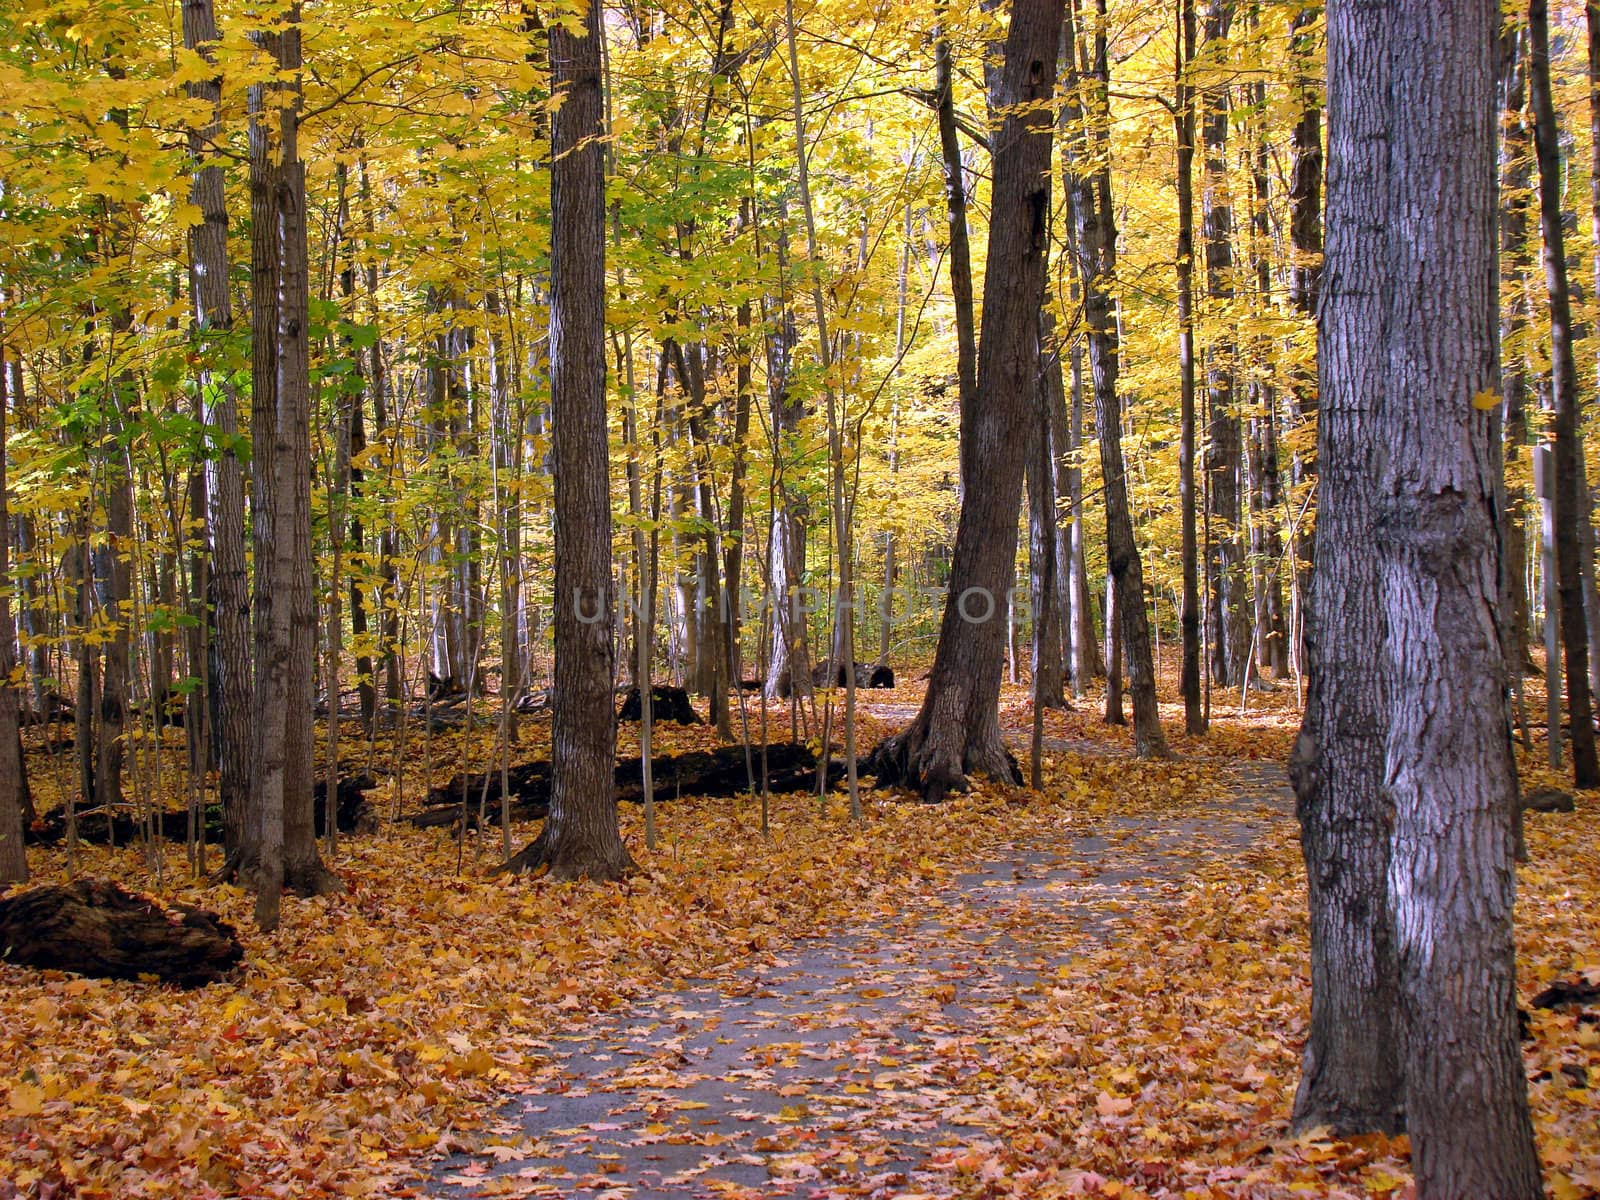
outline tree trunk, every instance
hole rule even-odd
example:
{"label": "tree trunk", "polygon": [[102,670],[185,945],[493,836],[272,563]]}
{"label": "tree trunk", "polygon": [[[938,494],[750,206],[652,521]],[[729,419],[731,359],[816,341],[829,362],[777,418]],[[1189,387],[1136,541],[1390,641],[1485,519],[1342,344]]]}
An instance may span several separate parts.
{"label": "tree trunk", "polygon": [[[1281,505],[1277,424],[1277,391],[1274,385],[1273,340],[1265,334],[1254,339],[1257,355],[1251,387],[1253,403],[1250,436],[1251,538],[1258,579],[1255,585],[1254,652],[1257,673],[1280,679],[1288,676],[1287,631],[1283,602],[1281,567],[1283,545],[1279,522]],[[1271,286],[1270,151],[1266,133],[1267,85],[1258,81],[1250,87],[1256,132],[1256,143],[1253,167],[1254,207],[1251,215],[1252,253],[1259,310],[1272,312]]]}
{"label": "tree trunk", "polygon": [[950,281],[957,345],[957,366],[961,427],[965,431],[969,411],[977,396],[978,350],[965,186],[953,97],[953,67],[949,41],[941,21],[935,43],[935,104],[945,188],[947,226],[950,250]]}
{"label": "tree trunk", "polygon": [[[1133,709],[1135,750],[1142,757],[1167,757],[1168,751],[1159,721],[1152,650],[1144,592],[1142,566],[1134,539],[1121,434],[1121,401],[1118,393],[1119,351],[1113,299],[1106,288],[1115,277],[1116,239],[1111,189],[1108,34],[1104,0],[1098,0],[1091,62],[1072,71],[1089,82],[1087,140],[1068,147],[1069,203],[1075,230],[1074,251],[1083,292],[1106,511],[1108,568],[1115,583],[1117,618]],[[1072,43],[1081,34],[1073,27],[1065,51],[1069,64],[1077,53],[1088,59],[1088,48],[1078,52]],[[1108,615],[1108,643],[1112,640]]]}
{"label": "tree trunk", "polygon": [[[1370,481],[1378,506],[1375,544],[1386,636],[1383,663],[1387,700],[1385,786],[1394,808],[1388,902],[1400,970],[1407,1120],[1418,1200],[1532,1200],[1542,1195],[1518,1031],[1512,927],[1515,880],[1511,818],[1518,794],[1496,607],[1499,590],[1489,412],[1463,398],[1498,394],[1494,62],[1500,7],[1491,0],[1410,0],[1397,6],[1390,46],[1397,48],[1392,88],[1372,95],[1389,116],[1390,201],[1383,266],[1388,281],[1387,379],[1373,416],[1379,471]],[[1537,74],[1548,67],[1544,0],[1534,0],[1530,21]],[[1546,87],[1541,116],[1550,117]]]}
{"label": "tree trunk", "polygon": [[[1208,426],[1205,470],[1208,476],[1210,510],[1214,531],[1210,569],[1212,591],[1208,601],[1212,681],[1221,687],[1241,685],[1248,651],[1247,585],[1240,534],[1242,523],[1240,488],[1242,448],[1241,424],[1236,408],[1236,348],[1230,336],[1216,337],[1208,350]],[[1202,107],[1204,158],[1202,201],[1208,297],[1223,309],[1234,299],[1233,224],[1227,177],[1227,147],[1231,105],[1226,84],[1205,89]],[[1232,18],[1232,0],[1209,0],[1205,23],[1205,42],[1208,47],[1226,46]],[[1217,320],[1227,325],[1232,319],[1221,314]]]}
{"label": "tree trunk", "polygon": [[[1291,260],[1288,291],[1292,307],[1311,325],[1317,317],[1323,269],[1322,250],[1322,112],[1317,90],[1321,72],[1317,71],[1314,30],[1321,14],[1319,4],[1301,8],[1292,21],[1291,50],[1295,66],[1294,88],[1300,111],[1291,136],[1292,162],[1289,188]],[[1291,530],[1291,550],[1297,595],[1309,596],[1313,570],[1312,536],[1304,519],[1296,519]],[[1301,423],[1315,421],[1318,403],[1315,368],[1298,367],[1291,372],[1291,417]],[[1291,461],[1291,480],[1296,492],[1307,490],[1316,476],[1315,456],[1296,452]],[[1303,639],[1297,638],[1290,645],[1291,659],[1298,664],[1304,659]]]}
{"label": "tree trunk", "polygon": [[1186,732],[1192,736],[1206,732],[1206,721],[1202,706],[1201,679],[1200,608],[1195,473],[1196,436],[1193,301],[1193,171],[1195,120],[1193,89],[1188,77],[1195,54],[1197,33],[1194,0],[1180,0],[1175,72],[1176,179],[1178,214],[1176,266],[1180,386],[1179,492],[1180,496],[1182,596],[1180,615],[1182,650],[1180,686],[1184,701]]}
{"label": "tree trunk", "polygon": [[[770,600],[776,619],[767,674],[766,696],[769,701],[811,695],[812,679],[805,609],[801,597],[805,568],[805,528],[802,498],[793,486],[788,463],[801,456],[797,443],[804,407],[789,386],[790,361],[797,338],[792,307],[785,293],[776,322],[767,337],[767,371],[771,417],[775,443],[777,505],[773,512],[769,543]],[[780,210],[775,245],[780,274],[787,271],[786,213]]]}
{"label": "tree trunk", "polygon": [[[0,885],[27,882],[29,875],[25,854],[23,800],[27,788],[19,725],[19,693],[10,680],[15,663],[16,635],[9,586],[0,589]],[[0,452],[0,581],[10,585],[10,520],[7,487],[6,454]],[[5,359],[3,329],[0,329],[0,448],[6,444],[8,375]]]}
{"label": "tree trunk", "polygon": [[1060,405],[1061,374],[1053,321],[1047,312],[1040,312],[1040,369],[1036,384],[1037,410],[1025,469],[1030,531],[1029,557],[1032,616],[1032,664],[1035,704],[1040,707],[1066,708],[1063,673],[1061,613],[1055,556],[1057,543],[1057,504],[1054,463],[1057,451],[1052,438],[1051,412]]}
{"label": "tree trunk", "polygon": [[961,447],[963,495],[949,587],[933,669],[921,711],[906,732],[886,740],[874,753],[881,784],[904,780],[935,802],[975,771],[1012,784],[1022,780],[999,732],[998,702],[1005,639],[1005,592],[1014,567],[1025,454],[1038,364],[1038,319],[1044,295],[1050,202],[1051,119],[1047,109],[1054,90],[1062,14],[1061,0],[1015,0],[992,105],[1003,121],[994,138],[993,194],[975,404],[963,416]]}
{"label": "tree trunk", "polygon": [[1069,570],[1072,618],[1072,671],[1079,695],[1100,672],[1100,654],[1096,639],[1092,595],[1087,576],[1085,528],[1083,517],[1084,496],[1081,464],[1083,416],[1083,338],[1073,340],[1070,356],[1070,405],[1067,418],[1066,459],[1066,491],[1071,505]]}
{"label": "tree trunk", "polygon": [[1501,377],[1503,453],[1501,478],[1506,481],[1501,523],[1503,566],[1502,628],[1509,668],[1519,676],[1533,667],[1528,647],[1529,601],[1527,590],[1527,490],[1520,482],[1512,483],[1513,465],[1522,459],[1528,443],[1527,404],[1529,366],[1525,349],[1529,266],[1529,204],[1533,158],[1526,119],[1527,29],[1510,25],[1501,36],[1501,58],[1500,248],[1502,275],[1500,342],[1503,357]]}
{"label": "tree trunk", "polygon": [[1586,598],[1582,575],[1583,526],[1589,508],[1582,484],[1582,444],[1578,421],[1578,384],[1562,223],[1560,158],[1550,79],[1547,3],[1543,0],[1531,0],[1529,24],[1531,40],[1530,88],[1540,189],[1540,212],[1551,331],[1551,370],[1554,419],[1556,562],[1575,784],[1581,788],[1600,785],[1588,667],[1589,646],[1586,619]]}
{"label": "tree trunk", "polygon": [[1304,718],[1291,760],[1309,892],[1312,1006],[1293,1118],[1295,1129],[1328,1126],[1338,1134],[1400,1130],[1404,1122],[1396,1008],[1398,992],[1394,946],[1386,916],[1391,808],[1384,790],[1383,626],[1378,567],[1371,551],[1378,520],[1371,484],[1383,449],[1367,419],[1385,392],[1387,364],[1372,349],[1381,345],[1388,317],[1384,307],[1389,183],[1388,114],[1390,14],[1385,8],[1335,0],[1328,10],[1329,125],[1328,254],[1319,315],[1318,512],[1305,638],[1309,684]]}
{"label": "tree trunk", "polygon": [[[282,887],[307,896],[337,890],[340,883],[321,863],[316,842],[313,803],[312,679],[315,650],[315,615],[311,588],[308,298],[304,167],[298,156],[298,77],[302,65],[298,7],[292,7],[282,31],[254,35],[271,52],[288,80],[252,88],[251,159],[254,359],[253,378],[256,568],[255,586],[257,673],[255,692],[255,843],[236,866],[257,892],[256,920],[265,931],[277,927]],[[277,138],[268,135],[272,93],[286,87],[294,93],[278,110]]]}
{"label": "tree trunk", "polygon": [[[218,445],[205,463],[206,600],[212,626],[208,643],[208,700],[218,772],[219,800],[223,809],[225,854],[235,855],[242,849],[251,771],[251,693],[250,597],[245,550],[244,480],[237,439],[239,435],[237,391],[226,375],[201,378],[205,421]],[[227,240],[228,220],[221,166],[203,165],[193,174],[191,199],[203,218],[189,232],[191,295],[196,335],[202,341],[225,336],[233,328]],[[219,37],[213,0],[185,0],[182,13],[185,45],[210,61]],[[189,84],[190,97],[208,104],[206,123],[190,132],[190,152],[201,162],[220,129],[220,77]]]}
{"label": "tree trunk", "polygon": [[611,520],[606,409],[604,187],[600,5],[587,7],[581,37],[559,22],[548,28],[553,93],[564,98],[551,117],[551,242],[550,349],[554,472],[563,485],[555,490],[555,674],[552,701],[552,779],[550,812],[540,836],[511,861],[518,870],[547,866],[554,879],[618,879],[635,866],[619,834],[614,796],[615,716],[613,706],[615,596],[611,562]]}

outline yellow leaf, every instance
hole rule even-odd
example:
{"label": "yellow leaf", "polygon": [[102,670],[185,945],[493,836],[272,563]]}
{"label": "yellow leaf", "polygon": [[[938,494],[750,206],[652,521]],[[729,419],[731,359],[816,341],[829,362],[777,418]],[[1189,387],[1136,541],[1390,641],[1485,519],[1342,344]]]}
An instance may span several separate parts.
{"label": "yellow leaf", "polygon": [[1486,389],[1477,392],[1472,396],[1471,401],[1473,407],[1481,411],[1489,411],[1501,404],[1501,396],[1496,392]]}
{"label": "yellow leaf", "polygon": [[37,1115],[41,1110],[46,1098],[44,1090],[36,1085],[21,1083],[13,1086],[10,1091],[9,1106],[14,1115],[26,1117]]}

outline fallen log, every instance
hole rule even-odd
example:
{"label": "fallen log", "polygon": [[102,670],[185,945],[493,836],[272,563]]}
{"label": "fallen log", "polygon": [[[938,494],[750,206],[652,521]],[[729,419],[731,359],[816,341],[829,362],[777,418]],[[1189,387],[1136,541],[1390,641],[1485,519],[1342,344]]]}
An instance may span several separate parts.
{"label": "fallen log", "polygon": [[1532,1007],[1544,1009],[1556,1009],[1574,1006],[1585,1006],[1600,1002],[1600,983],[1581,976],[1570,980],[1556,981],[1532,998]]}
{"label": "fallen log", "polygon": [[[745,747],[736,744],[711,750],[652,756],[653,792],[658,803],[680,796],[732,797],[750,790]],[[419,827],[452,825],[463,816],[463,799],[467,826],[475,826],[480,803],[484,804],[489,824],[500,823],[501,773],[497,771],[455,777],[428,793],[425,809],[409,815],[406,820]],[[817,759],[808,746],[797,743],[769,744],[766,753],[768,788],[773,795],[808,790],[816,784]],[[547,815],[550,795],[551,769],[549,761],[538,760],[509,768],[511,815],[514,820],[540,820]],[[620,802],[643,803],[642,758],[634,756],[618,761],[615,771],[616,798]],[[762,748],[750,747],[748,762],[759,790],[761,780]],[[843,777],[843,763],[830,763],[829,782]]]}
{"label": "fallen log", "polygon": [[242,960],[244,951],[232,927],[211,913],[183,905],[165,909],[151,899],[126,892],[118,884],[97,880],[79,880],[67,885],[35,888],[0,901],[0,958],[17,964],[105,978],[134,979],[147,974],[184,987],[199,986],[218,980]]}
{"label": "fallen log", "polygon": [[[895,687],[894,670],[886,665],[876,665],[858,661],[855,665],[855,679],[857,687],[875,689]],[[818,687],[827,686],[828,666],[824,663],[813,668],[813,685]],[[847,686],[845,663],[835,664],[835,681],[832,686],[842,688]]]}
{"label": "fallen log", "polygon": [[39,725],[56,722],[71,723],[75,718],[75,707],[72,701],[55,692],[46,692],[41,703],[38,707],[31,706],[24,708],[19,715],[19,723],[25,726]]}
{"label": "fallen log", "polygon": [[[119,810],[108,819],[105,810],[98,808],[76,813],[77,837],[82,843],[128,845],[143,840],[144,824],[128,809]],[[378,819],[364,794],[376,787],[376,781],[368,775],[341,777],[337,783],[335,808],[339,831],[346,833],[371,832],[377,828]],[[30,823],[25,832],[25,842],[37,845],[56,845],[66,838],[67,818],[65,807],[57,806]],[[189,836],[189,812],[185,809],[165,809],[149,814],[150,827],[157,838],[174,842],[186,842]],[[224,833],[220,805],[210,804],[202,810],[206,841],[219,844]],[[313,785],[314,824],[318,837],[326,834],[326,780],[319,778]]]}
{"label": "fallen log", "polygon": [[[653,685],[652,690],[652,721],[657,722],[672,722],[685,725],[699,725],[704,723],[694,708],[686,690],[682,688],[665,685]],[[642,720],[642,708],[640,690],[634,685],[627,692],[618,715],[618,720],[636,722]]]}
{"label": "fallen log", "polygon": [[1525,812],[1556,813],[1570,813],[1575,811],[1575,799],[1571,793],[1560,789],[1545,788],[1528,793],[1520,798],[1520,807]]}

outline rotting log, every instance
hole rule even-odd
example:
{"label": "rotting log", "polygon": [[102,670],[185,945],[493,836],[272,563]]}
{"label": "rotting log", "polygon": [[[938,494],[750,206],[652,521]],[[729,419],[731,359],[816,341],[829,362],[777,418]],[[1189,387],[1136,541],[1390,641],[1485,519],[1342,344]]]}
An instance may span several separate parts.
{"label": "rotting log", "polygon": [[[86,843],[128,845],[142,840],[144,823],[129,810],[119,810],[108,820],[104,809],[80,810],[76,815],[78,840]],[[336,793],[336,814],[340,833],[372,832],[377,826],[377,817],[364,794],[376,787],[376,781],[366,774],[339,778]],[[44,813],[25,830],[25,841],[35,845],[56,845],[66,837],[66,810],[59,806]],[[189,812],[184,809],[166,809],[149,814],[150,828],[158,839],[182,843],[189,838]],[[221,808],[214,804],[205,807],[203,819],[206,841],[219,845],[223,836]],[[317,836],[326,835],[326,780],[319,778],[314,784],[314,817]]]}
{"label": "rotting log", "polygon": [[[742,744],[710,750],[652,756],[653,792],[657,803],[684,795],[719,798],[733,797],[750,790],[749,767],[754,767],[757,789],[761,783],[762,748],[750,747],[748,761]],[[501,773],[495,769],[487,774],[456,775],[447,784],[429,790],[426,808],[405,818],[418,827],[452,825],[464,816],[468,827],[475,826],[480,803],[492,825],[500,819]],[[779,794],[808,790],[816,785],[817,760],[808,746],[797,743],[777,743],[766,747],[767,786],[770,793]],[[550,763],[542,759],[508,768],[513,820],[541,820],[548,812],[550,789]],[[642,760],[637,755],[617,761],[615,777],[618,801],[643,803]],[[842,763],[830,764],[829,782],[843,777]]]}
{"label": "rotting log", "polygon": [[148,975],[185,987],[200,986],[220,979],[243,959],[243,949],[232,927],[214,914],[187,906],[165,908],[150,898],[133,894],[108,881],[85,879],[62,886],[38,887],[0,900],[0,959],[21,965],[104,978],[133,979]]}
{"label": "rotting log", "polygon": [[[685,725],[699,725],[704,723],[694,708],[686,690],[682,688],[668,685],[653,685],[652,689],[652,718],[654,722],[672,722]],[[639,688],[635,686],[628,689],[618,716],[618,720],[636,722],[642,720],[642,708]]]}

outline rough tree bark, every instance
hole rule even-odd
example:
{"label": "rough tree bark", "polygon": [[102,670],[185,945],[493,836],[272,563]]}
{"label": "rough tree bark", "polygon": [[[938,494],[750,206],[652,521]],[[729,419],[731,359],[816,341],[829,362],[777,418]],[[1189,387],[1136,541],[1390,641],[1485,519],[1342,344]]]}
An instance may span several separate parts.
{"label": "rough tree bark", "polygon": [[[1512,816],[1518,797],[1497,606],[1499,590],[1491,404],[1480,409],[1474,398],[1498,393],[1494,55],[1500,12],[1495,0],[1407,0],[1395,6],[1391,87],[1365,100],[1388,113],[1390,164],[1384,269],[1389,308],[1386,355],[1364,346],[1388,376],[1372,418],[1379,447],[1375,541],[1386,635],[1382,660],[1387,698],[1385,786],[1394,807],[1388,900],[1400,977],[1407,1122],[1419,1200],[1534,1200],[1542,1194],[1518,1030],[1512,926],[1515,883]],[[1545,52],[1544,0],[1534,0],[1531,27],[1536,59]]]}
{"label": "rough tree bark", "polygon": [[1380,450],[1366,419],[1384,391],[1386,364],[1372,351],[1386,332],[1384,269],[1389,175],[1387,107],[1391,15],[1383,8],[1336,0],[1328,9],[1328,248],[1319,315],[1318,513],[1305,639],[1309,683],[1306,712],[1290,763],[1309,889],[1312,1006],[1292,1120],[1299,1130],[1325,1125],[1340,1133],[1399,1130],[1403,1125],[1402,1075],[1395,1015],[1397,984],[1393,943],[1386,917],[1389,803],[1383,789],[1383,632],[1377,565],[1371,552],[1377,517],[1369,487]]}
{"label": "rough tree bark", "polygon": [[611,521],[606,410],[604,182],[600,4],[590,0],[581,37],[559,22],[548,28],[552,91],[565,97],[552,116],[550,347],[554,471],[563,484],[555,493],[555,660],[552,702],[552,779],[550,813],[538,838],[506,865],[522,871],[547,866],[554,879],[618,879],[635,867],[619,833],[615,803],[615,718],[613,704],[615,595],[611,559]]}
{"label": "rough tree bark", "polygon": [[[766,696],[769,701],[812,694],[812,677],[805,611],[799,592],[803,584],[805,567],[806,515],[803,498],[795,489],[787,464],[799,456],[796,447],[805,406],[789,386],[789,370],[797,336],[791,299],[786,287],[779,299],[779,312],[766,339],[767,373],[776,465],[777,507],[773,511],[769,542],[769,580],[775,623],[767,675]],[[787,212],[780,206],[775,246],[780,278],[788,280]]]}
{"label": "rough tree bark", "polygon": [[1049,173],[1053,124],[1047,103],[1053,95],[1063,12],[1061,0],[1014,0],[1001,69],[994,75],[993,107],[1002,120],[993,142],[993,195],[975,404],[963,416],[961,455],[964,490],[941,633],[923,707],[908,729],[880,744],[872,759],[881,783],[907,782],[932,802],[964,784],[968,773],[979,772],[1009,783],[1022,782],[1015,763],[1002,740],[997,711],[1006,627],[1005,593],[1015,560],[1025,452],[1034,412],[1032,400],[1038,367],[1038,317],[1044,294],[1050,201]]}

